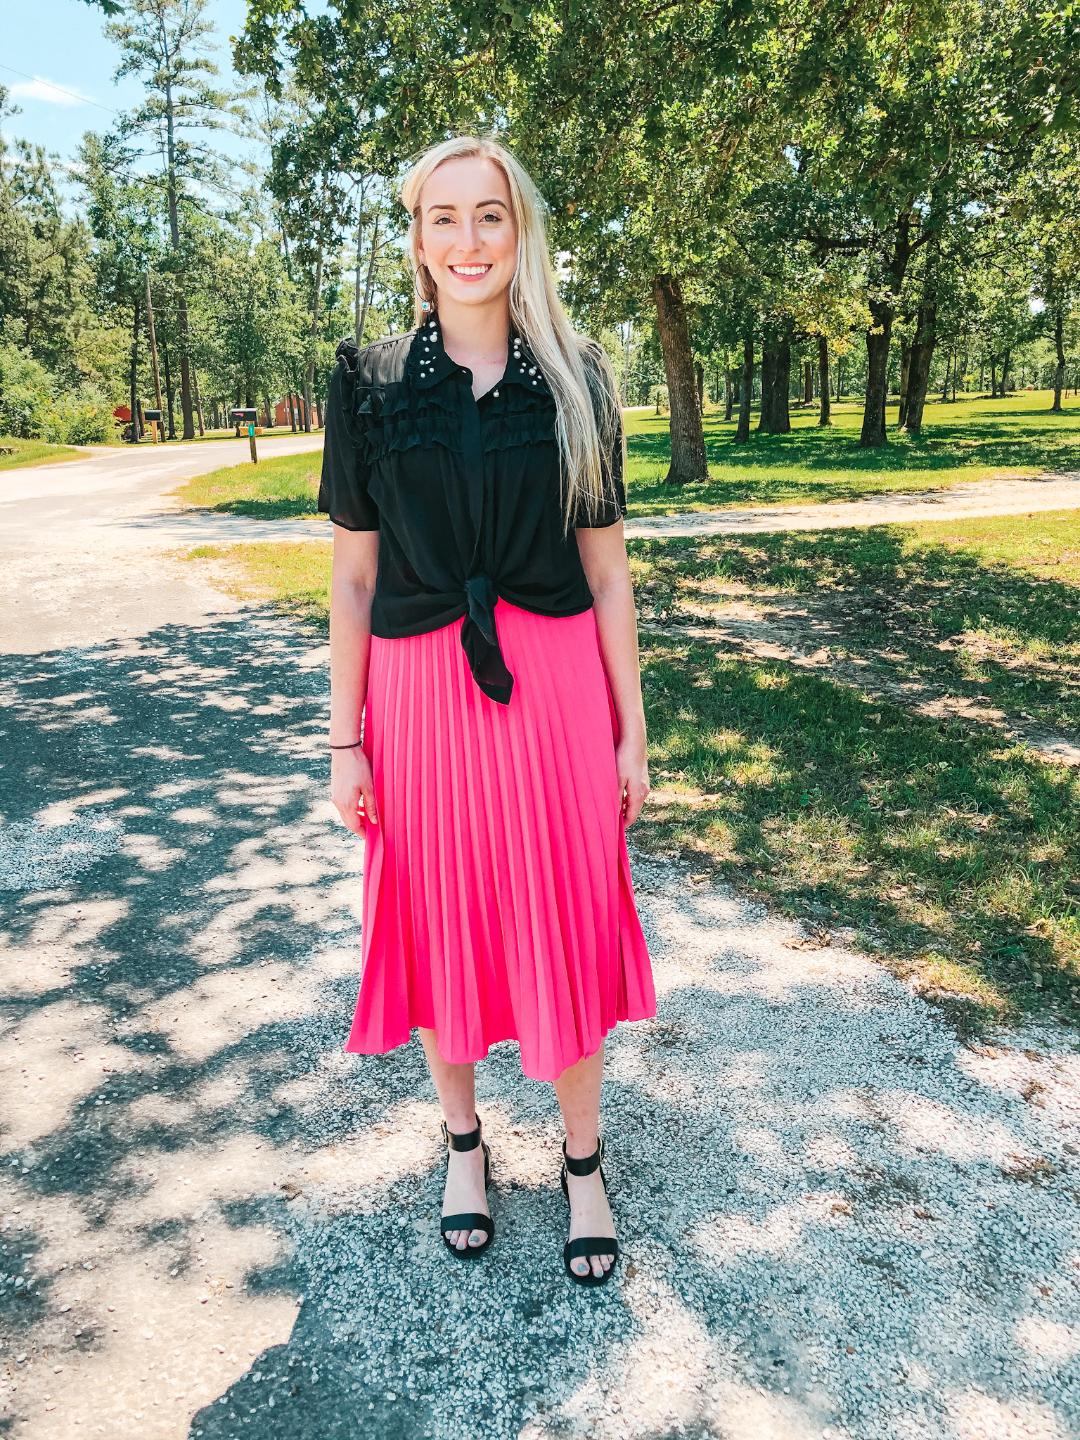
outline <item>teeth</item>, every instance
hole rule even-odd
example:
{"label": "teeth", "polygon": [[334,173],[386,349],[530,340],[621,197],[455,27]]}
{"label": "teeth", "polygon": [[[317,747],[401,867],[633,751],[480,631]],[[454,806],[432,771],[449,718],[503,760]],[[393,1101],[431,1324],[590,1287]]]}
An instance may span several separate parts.
{"label": "teeth", "polygon": [[480,266],[453,266],[449,267],[456,273],[465,275],[484,274],[491,267],[485,264]]}

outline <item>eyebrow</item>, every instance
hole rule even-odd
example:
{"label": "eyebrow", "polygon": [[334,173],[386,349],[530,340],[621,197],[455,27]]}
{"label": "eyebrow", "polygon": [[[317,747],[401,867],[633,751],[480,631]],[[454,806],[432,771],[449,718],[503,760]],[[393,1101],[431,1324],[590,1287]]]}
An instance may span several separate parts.
{"label": "eyebrow", "polygon": [[[476,202],[475,208],[479,208],[492,205],[498,205],[507,210],[506,203],[497,198]],[[434,204],[428,207],[428,214],[435,210],[457,210],[456,206],[452,204]]]}

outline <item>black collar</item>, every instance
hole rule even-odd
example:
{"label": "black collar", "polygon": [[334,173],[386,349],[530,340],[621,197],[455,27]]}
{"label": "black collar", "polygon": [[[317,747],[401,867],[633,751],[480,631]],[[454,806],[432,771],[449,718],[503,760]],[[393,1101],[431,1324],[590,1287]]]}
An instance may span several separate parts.
{"label": "black collar", "polygon": [[[461,368],[447,353],[443,345],[442,328],[437,316],[433,314],[417,326],[409,349],[408,362],[411,378],[416,388],[429,388]],[[507,364],[502,377],[492,389],[497,390],[504,384],[517,384],[530,391],[551,394],[548,384],[535,360],[517,329],[511,321],[509,336]]]}

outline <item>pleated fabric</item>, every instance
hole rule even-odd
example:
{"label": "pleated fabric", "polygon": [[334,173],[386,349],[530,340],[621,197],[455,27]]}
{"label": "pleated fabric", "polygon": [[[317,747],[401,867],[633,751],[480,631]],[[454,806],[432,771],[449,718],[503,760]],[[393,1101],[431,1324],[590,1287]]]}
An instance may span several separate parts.
{"label": "pleated fabric", "polygon": [[477,1061],[498,1041],[517,1040],[523,1075],[548,1082],[597,1049],[617,1022],[656,1015],[652,965],[635,903],[615,759],[618,718],[601,656],[595,609],[560,617],[537,615],[499,597],[494,606],[498,640],[515,685],[509,705],[499,704],[479,690],[459,639],[464,618],[414,637],[372,637],[362,744],[371,762],[379,824],[365,820],[361,977],[353,1021],[344,1049],[354,1053],[382,1053],[408,1042],[413,1026],[433,1027],[441,1055],[452,1064]]}

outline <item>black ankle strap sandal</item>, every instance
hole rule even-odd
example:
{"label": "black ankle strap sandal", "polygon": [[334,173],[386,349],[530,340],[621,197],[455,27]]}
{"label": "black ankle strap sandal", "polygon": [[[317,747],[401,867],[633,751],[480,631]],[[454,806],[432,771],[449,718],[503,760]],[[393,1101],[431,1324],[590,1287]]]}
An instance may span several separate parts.
{"label": "black ankle strap sandal", "polygon": [[[483,1253],[490,1245],[494,1237],[494,1224],[491,1217],[481,1212],[464,1212],[440,1217],[440,1229],[444,1243],[449,1251],[460,1259],[471,1259]],[[462,1133],[450,1132],[444,1119],[441,1123],[442,1136],[449,1149],[464,1151],[475,1149],[478,1144],[482,1146],[484,1154],[484,1181],[486,1190],[491,1182],[491,1160],[489,1146],[481,1137],[481,1121],[477,1114],[477,1126],[473,1131]],[[450,1231],[471,1230],[482,1230],[486,1237],[481,1244],[458,1247],[447,1238]]]}
{"label": "black ankle strap sandal", "polygon": [[[566,1242],[563,1249],[564,1266],[570,1278],[579,1284],[596,1286],[606,1283],[614,1272],[620,1254],[617,1238],[610,1236],[595,1237],[583,1236]],[[560,1177],[562,1189],[569,1207],[570,1201],[566,1172],[579,1176],[589,1175],[599,1168],[602,1182],[606,1194],[607,1184],[601,1164],[604,1142],[600,1136],[596,1151],[584,1160],[568,1156],[565,1139],[562,1144],[563,1164]],[[598,1276],[593,1273],[591,1266],[585,1274],[579,1274],[572,1267],[571,1261],[584,1257],[610,1255],[612,1259],[612,1265]]]}

